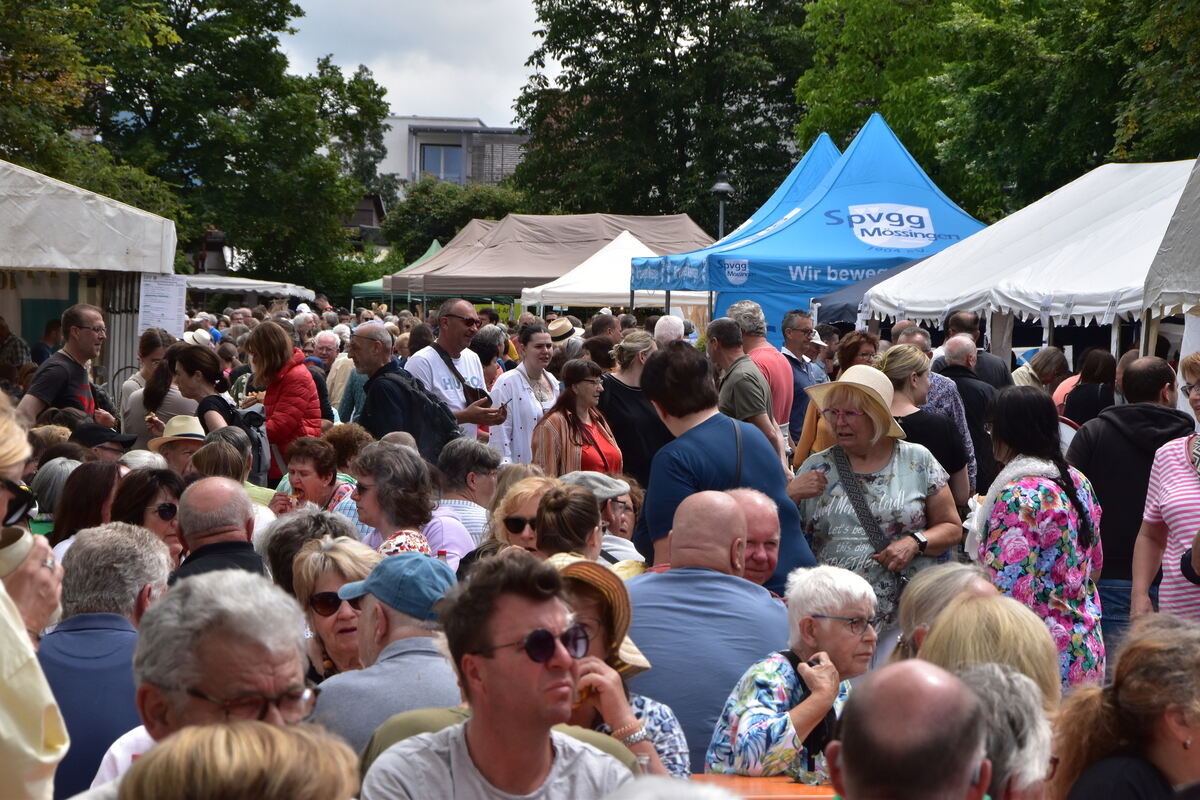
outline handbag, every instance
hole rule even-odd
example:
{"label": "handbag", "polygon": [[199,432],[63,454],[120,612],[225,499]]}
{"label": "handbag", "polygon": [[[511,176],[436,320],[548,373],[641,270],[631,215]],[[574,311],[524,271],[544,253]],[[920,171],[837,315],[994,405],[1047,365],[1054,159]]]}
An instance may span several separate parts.
{"label": "handbag", "polygon": [[434,342],[431,346],[438,354],[451,372],[459,382],[464,394],[465,405],[470,405],[483,399],[490,400],[490,396],[485,390],[471,386],[467,382],[457,369],[447,351],[439,343]]}
{"label": "handbag", "polygon": [[[848,498],[861,527],[867,535],[875,554],[882,552],[890,543],[871,512],[867,502],[861,480],[851,466],[848,455],[839,444],[831,448],[834,464]],[[893,608],[889,617],[894,617],[899,604],[899,600],[908,579],[900,573],[884,570],[891,588],[889,593]]]}

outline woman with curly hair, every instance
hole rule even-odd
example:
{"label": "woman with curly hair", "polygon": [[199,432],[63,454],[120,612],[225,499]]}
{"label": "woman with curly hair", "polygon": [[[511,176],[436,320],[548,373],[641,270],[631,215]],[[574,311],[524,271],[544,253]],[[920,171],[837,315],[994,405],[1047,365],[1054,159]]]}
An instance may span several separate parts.
{"label": "woman with curly hair", "polygon": [[352,464],[351,472],[357,482],[352,497],[357,504],[359,521],[375,529],[376,535],[363,540],[373,546],[378,538],[377,548],[385,556],[406,551],[417,551],[432,555],[444,554],[448,564],[455,570],[460,559],[474,548],[474,541],[460,521],[451,516],[433,516],[434,504],[432,482],[428,466],[416,450],[409,447],[380,442],[367,445]]}

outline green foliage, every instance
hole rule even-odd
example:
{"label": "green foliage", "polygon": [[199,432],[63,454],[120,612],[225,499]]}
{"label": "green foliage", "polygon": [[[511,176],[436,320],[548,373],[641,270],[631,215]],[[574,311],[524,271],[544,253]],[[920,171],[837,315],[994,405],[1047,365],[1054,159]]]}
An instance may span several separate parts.
{"label": "green foliage", "polygon": [[[737,191],[728,211],[731,222],[744,217],[773,190],[795,161],[790,130],[799,117],[789,90],[810,60],[799,34],[805,6],[792,0],[611,0],[535,0],[541,42],[526,64],[535,70],[516,103],[518,120],[533,135],[514,179],[536,205],[560,207],[569,212],[660,213],[686,212],[714,229],[717,204],[708,191],[718,172],[727,172]],[[545,71],[552,61],[562,66],[553,82]]]}
{"label": "green foliage", "polygon": [[445,244],[472,219],[499,219],[510,213],[529,213],[530,209],[524,194],[511,186],[459,185],[427,177],[405,186],[406,199],[391,209],[382,230],[385,239],[394,246],[395,257],[401,261],[393,272],[419,258],[434,238]]}

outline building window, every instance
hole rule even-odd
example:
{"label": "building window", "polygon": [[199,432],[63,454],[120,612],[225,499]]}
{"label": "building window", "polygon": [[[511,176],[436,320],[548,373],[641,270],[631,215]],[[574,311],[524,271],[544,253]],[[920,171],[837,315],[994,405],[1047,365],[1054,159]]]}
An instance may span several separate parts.
{"label": "building window", "polygon": [[462,184],[464,177],[462,148],[457,145],[441,145],[421,144],[421,162],[420,167],[422,174],[428,174],[440,180]]}

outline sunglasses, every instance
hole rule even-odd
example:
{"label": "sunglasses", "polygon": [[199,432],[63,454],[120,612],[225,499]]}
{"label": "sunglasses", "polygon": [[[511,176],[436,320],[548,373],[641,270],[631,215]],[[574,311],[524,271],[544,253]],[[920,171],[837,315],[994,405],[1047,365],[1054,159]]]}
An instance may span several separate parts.
{"label": "sunglasses", "polygon": [[15,482],[6,478],[0,478],[0,487],[7,491],[11,496],[6,509],[3,524],[7,526],[20,523],[33,513],[37,506],[36,499],[30,489],[23,483]]}
{"label": "sunglasses", "polygon": [[513,534],[519,534],[523,532],[527,526],[532,529],[535,521],[535,517],[528,518],[514,515],[503,518],[503,523],[506,529]]}
{"label": "sunglasses", "polygon": [[561,642],[568,653],[574,659],[579,659],[586,655],[589,644],[589,634],[582,624],[576,623],[557,636],[543,628],[534,629],[521,641],[489,647],[479,652],[485,655],[498,649],[515,646],[524,650],[530,659],[536,663],[546,663],[556,654],[557,642]]}
{"label": "sunglasses", "polygon": [[[315,613],[323,617],[331,616],[338,611],[343,601],[336,592],[319,592],[310,596],[308,604]],[[361,597],[345,601],[356,611],[361,610]]]}
{"label": "sunglasses", "polygon": [[178,511],[178,507],[176,503],[164,502],[154,506],[146,507],[146,510],[150,510],[155,512],[159,519],[165,522],[174,519]]}

